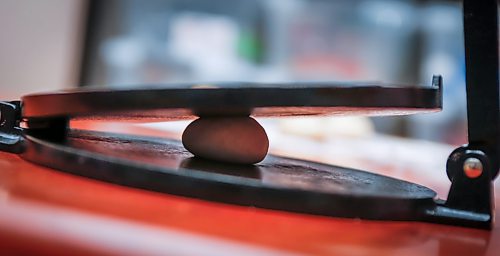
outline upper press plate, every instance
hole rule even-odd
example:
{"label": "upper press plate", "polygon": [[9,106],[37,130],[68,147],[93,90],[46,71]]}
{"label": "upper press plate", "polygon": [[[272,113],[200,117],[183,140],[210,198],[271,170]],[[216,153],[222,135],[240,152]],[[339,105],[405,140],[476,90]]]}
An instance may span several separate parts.
{"label": "upper press plate", "polygon": [[153,87],[146,89],[124,89],[120,90],[84,88],[53,93],[28,95],[23,97],[23,118],[31,119],[59,117],[82,118],[89,119],[159,121],[190,119],[200,116],[214,116],[249,115],[261,117],[309,115],[399,115],[438,111],[442,108],[441,77],[434,77],[432,87],[384,86],[364,84],[314,83],[263,84],[253,83],[236,83],[180,85],[165,87]]}

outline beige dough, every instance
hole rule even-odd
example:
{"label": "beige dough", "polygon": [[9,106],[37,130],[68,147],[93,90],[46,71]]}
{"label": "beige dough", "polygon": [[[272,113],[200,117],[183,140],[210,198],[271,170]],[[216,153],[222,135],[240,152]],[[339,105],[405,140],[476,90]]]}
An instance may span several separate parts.
{"label": "beige dough", "polygon": [[189,124],[182,135],[182,142],[185,148],[196,156],[208,159],[232,163],[243,164],[253,164],[262,161],[265,157],[268,151],[269,143],[267,135],[264,129],[257,121],[250,117],[202,117]]}

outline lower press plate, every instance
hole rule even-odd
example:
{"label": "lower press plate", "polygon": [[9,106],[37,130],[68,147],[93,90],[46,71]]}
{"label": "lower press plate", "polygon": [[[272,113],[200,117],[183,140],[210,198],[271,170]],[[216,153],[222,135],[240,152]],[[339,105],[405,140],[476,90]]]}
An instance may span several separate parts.
{"label": "lower press plate", "polygon": [[49,142],[26,135],[27,149],[21,156],[29,161],[77,175],[121,185],[153,191],[233,204],[330,216],[385,220],[418,220],[425,210],[433,207],[436,193],[426,187],[400,180],[358,170],[269,155],[260,163],[252,166],[230,165],[197,158],[183,148],[180,142],[167,139],[72,130],[64,142]]}

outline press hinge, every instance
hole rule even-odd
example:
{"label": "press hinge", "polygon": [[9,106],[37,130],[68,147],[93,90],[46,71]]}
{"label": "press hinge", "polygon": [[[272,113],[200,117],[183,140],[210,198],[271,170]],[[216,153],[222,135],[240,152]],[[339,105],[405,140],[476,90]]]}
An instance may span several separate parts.
{"label": "press hinge", "polygon": [[24,148],[24,142],[22,134],[22,128],[20,128],[21,112],[21,101],[0,101],[0,151],[4,151],[14,153],[21,153]]}

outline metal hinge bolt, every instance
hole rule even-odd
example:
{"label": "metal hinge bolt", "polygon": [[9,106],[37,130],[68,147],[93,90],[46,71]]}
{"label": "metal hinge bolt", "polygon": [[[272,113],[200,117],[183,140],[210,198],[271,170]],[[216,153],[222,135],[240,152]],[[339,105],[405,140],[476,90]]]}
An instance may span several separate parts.
{"label": "metal hinge bolt", "polygon": [[463,166],[463,170],[465,174],[468,178],[475,178],[480,177],[483,171],[483,166],[482,162],[478,159],[473,157],[469,158],[467,158],[464,162]]}

